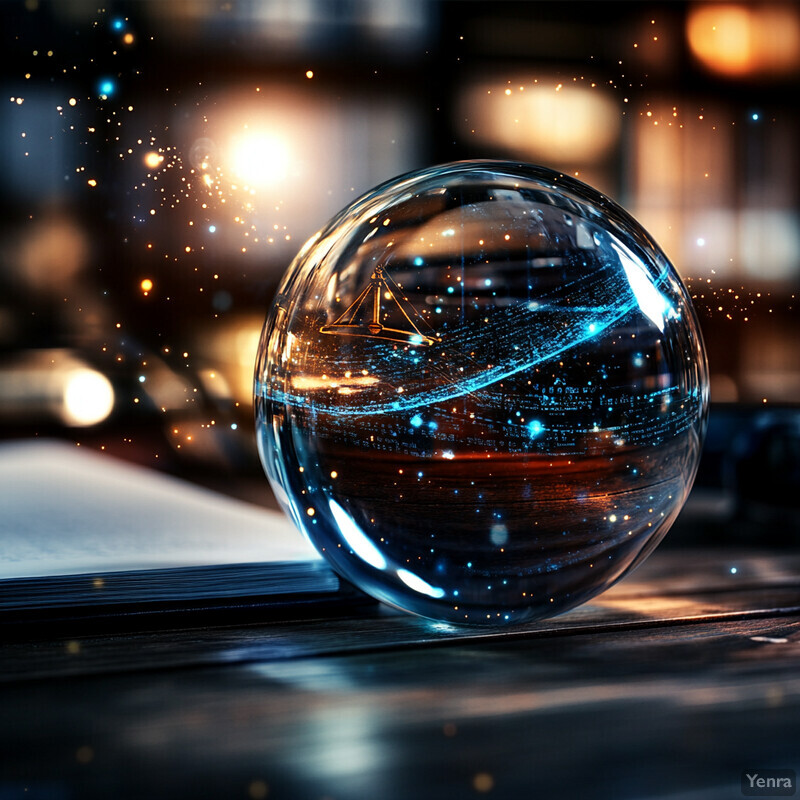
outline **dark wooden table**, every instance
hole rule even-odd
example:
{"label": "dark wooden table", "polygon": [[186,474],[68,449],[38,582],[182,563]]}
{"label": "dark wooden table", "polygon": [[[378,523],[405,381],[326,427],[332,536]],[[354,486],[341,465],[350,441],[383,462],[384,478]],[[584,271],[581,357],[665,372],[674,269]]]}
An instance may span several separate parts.
{"label": "dark wooden table", "polygon": [[0,800],[11,798],[374,798],[378,799],[500,797],[668,798],[675,800],[741,797],[742,770],[800,769],[800,554],[796,551],[669,548],[658,550],[638,572],[586,606],[552,620],[510,629],[457,629],[366,604],[331,615],[238,624],[234,615],[212,621],[187,613],[178,625],[150,629],[33,633],[3,644],[0,678]]}

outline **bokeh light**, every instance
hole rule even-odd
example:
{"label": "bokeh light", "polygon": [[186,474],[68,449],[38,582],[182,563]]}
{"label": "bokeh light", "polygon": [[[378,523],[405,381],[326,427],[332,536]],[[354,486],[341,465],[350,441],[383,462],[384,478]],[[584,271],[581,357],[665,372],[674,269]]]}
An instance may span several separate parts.
{"label": "bokeh light", "polygon": [[68,374],[65,383],[63,397],[63,409],[62,413],[65,424],[72,426],[90,426],[101,422],[108,417],[114,407],[114,392],[112,384],[102,373],[86,368],[75,370]]}
{"label": "bokeh light", "polygon": [[488,80],[482,79],[468,85],[463,92],[457,113],[461,128],[469,131],[471,139],[518,153],[523,157],[536,163],[560,165],[583,165],[601,160],[617,142],[621,127],[621,118],[616,102],[604,90],[565,81],[556,76],[530,75],[520,78]]}
{"label": "bokeh light", "polygon": [[786,73],[800,68],[800,11],[796,5],[763,3],[754,5],[712,3],[700,5],[690,10],[686,26],[688,42],[694,55],[710,70],[729,76],[736,76]]}
{"label": "bokeh light", "polygon": [[145,165],[151,169],[156,169],[164,160],[164,156],[156,151],[151,151],[146,153],[143,159]]}
{"label": "bokeh light", "polygon": [[276,187],[288,178],[290,168],[291,150],[286,138],[267,128],[248,129],[233,137],[230,144],[230,163],[233,174],[244,181],[249,187],[262,188]]}

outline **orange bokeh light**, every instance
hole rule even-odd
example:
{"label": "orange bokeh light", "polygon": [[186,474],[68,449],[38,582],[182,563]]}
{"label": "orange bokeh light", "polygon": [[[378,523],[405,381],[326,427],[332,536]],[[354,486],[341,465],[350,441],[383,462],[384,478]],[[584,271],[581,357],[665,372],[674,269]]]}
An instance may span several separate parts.
{"label": "orange bokeh light", "polygon": [[687,19],[686,34],[692,52],[706,67],[715,72],[735,77],[749,75],[775,75],[789,73],[800,68],[800,15],[795,7],[783,5],[761,4],[753,6],[732,4],[702,4],[691,10]]}

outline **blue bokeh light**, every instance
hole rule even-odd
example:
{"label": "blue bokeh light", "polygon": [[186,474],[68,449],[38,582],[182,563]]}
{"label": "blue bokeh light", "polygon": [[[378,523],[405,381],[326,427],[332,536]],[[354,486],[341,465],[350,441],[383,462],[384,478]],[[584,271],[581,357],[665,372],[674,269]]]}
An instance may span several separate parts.
{"label": "blue bokeh light", "polygon": [[110,97],[116,92],[116,84],[114,80],[110,78],[102,78],[98,84],[98,93],[104,97]]}

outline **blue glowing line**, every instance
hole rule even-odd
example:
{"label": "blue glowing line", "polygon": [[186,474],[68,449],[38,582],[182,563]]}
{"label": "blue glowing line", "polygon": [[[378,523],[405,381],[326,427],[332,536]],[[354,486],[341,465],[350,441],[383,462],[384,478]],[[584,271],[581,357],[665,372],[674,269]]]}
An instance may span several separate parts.
{"label": "blue glowing line", "polygon": [[[479,371],[472,377],[463,378],[464,354],[471,351],[471,342],[485,334],[476,323],[453,330],[431,349],[444,354],[446,361],[444,366],[431,365],[431,371],[439,371],[440,384],[428,389],[431,377],[403,378],[403,393],[382,402],[365,402],[349,407],[340,401],[334,404],[321,398],[295,394],[267,385],[259,379],[255,390],[262,396],[276,402],[341,417],[361,417],[401,411],[410,411],[474,394],[492,385],[554,359],[605,333],[642,305],[625,273],[621,271],[611,279],[604,273],[577,280],[585,296],[600,295],[597,305],[566,308],[558,304],[531,304],[526,301],[510,306],[492,315],[493,330],[492,339],[498,342],[528,338],[523,346],[517,345],[501,363],[485,369],[468,361],[466,365]],[[547,310],[569,312],[571,319],[561,327],[530,323]],[[385,362],[387,358],[405,358],[403,352],[385,348],[375,356]],[[661,274],[649,284],[654,287],[669,282],[669,267],[665,266]],[[590,313],[592,323],[587,323],[586,318]],[[525,433],[532,432],[525,426]],[[526,352],[531,355],[520,358]]]}
{"label": "blue glowing line", "polygon": [[[595,331],[590,333],[581,323],[567,327],[567,331],[579,330],[581,334],[568,337],[562,332],[553,334],[553,341],[549,350],[545,347],[531,358],[512,365],[500,365],[483,371],[474,377],[425,391],[415,392],[412,387],[391,401],[383,403],[368,403],[355,408],[321,403],[314,399],[314,407],[320,411],[341,416],[354,417],[381,414],[390,411],[408,411],[468,395],[548,361],[600,335],[622,319],[637,307],[636,299],[627,303],[619,305],[604,319],[595,323]],[[307,397],[270,389],[259,381],[257,388],[262,395],[278,402],[293,405],[305,405],[310,401]],[[524,310],[527,304],[519,304],[511,308]],[[442,346],[453,349],[449,343],[442,342]]]}

